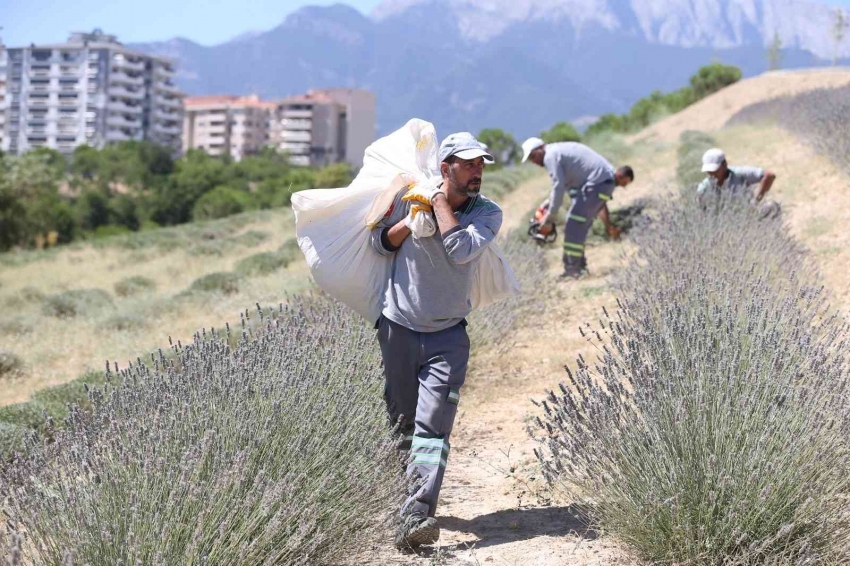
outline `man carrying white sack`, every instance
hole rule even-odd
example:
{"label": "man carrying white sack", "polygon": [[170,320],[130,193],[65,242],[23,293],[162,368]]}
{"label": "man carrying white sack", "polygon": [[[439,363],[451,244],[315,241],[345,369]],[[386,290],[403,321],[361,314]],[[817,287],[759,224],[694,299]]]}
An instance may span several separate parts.
{"label": "man carrying white sack", "polygon": [[394,422],[400,419],[412,455],[407,474],[419,474],[425,483],[405,501],[402,510],[402,522],[395,542],[399,548],[432,544],[439,539],[439,525],[434,517],[450,448],[449,441],[466,372],[470,349],[465,318],[472,310],[471,296],[475,266],[481,255],[498,234],[502,221],[502,211],[497,205],[479,194],[485,165],[494,163],[494,159],[470,133],[451,134],[441,144],[439,154],[442,182],[421,183],[400,192],[384,218],[371,232],[371,247],[380,254],[393,256],[391,273],[377,329],[386,375],[385,398],[390,416]]}

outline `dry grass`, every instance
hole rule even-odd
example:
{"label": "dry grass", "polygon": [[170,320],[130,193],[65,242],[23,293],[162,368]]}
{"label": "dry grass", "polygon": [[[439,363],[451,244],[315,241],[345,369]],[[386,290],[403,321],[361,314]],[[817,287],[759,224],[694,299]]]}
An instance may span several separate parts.
{"label": "dry grass", "polygon": [[[187,249],[168,251],[155,247],[132,250],[111,246],[82,245],[31,261],[3,267],[0,276],[0,327],[31,328],[33,332],[3,335],[5,347],[23,360],[26,371],[5,383],[0,405],[26,401],[35,390],[66,382],[91,369],[100,369],[106,358],[125,362],[155,349],[167,341],[167,337],[188,342],[197,330],[221,325],[255,303],[276,304],[284,300],[287,292],[299,292],[310,288],[309,272],[302,260],[270,275],[243,279],[238,293],[228,295],[201,293],[180,296],[198,278],[212,272],[229,272],[242,259],[260,252],[273,252],[294,235],[294,216],[288,208],[261,215],[230,236],[262,231],[268,237],[258,244],[222,246],[220,255],[199,255]],[[67,319],[44,317],[38,294],[49,295],[75,289],[102,289],[114,297],[115,310]],[[114,294],[115,285],[133,276],[143,276],[155,282],[156,288],[137,297],[119,297]],[[116,318],[143,322],[139,324],[117,324]],[[258,238],[243,238],[247,244],[253,244]],[[33,300],[21,300],[22,295],[35,296]]]}

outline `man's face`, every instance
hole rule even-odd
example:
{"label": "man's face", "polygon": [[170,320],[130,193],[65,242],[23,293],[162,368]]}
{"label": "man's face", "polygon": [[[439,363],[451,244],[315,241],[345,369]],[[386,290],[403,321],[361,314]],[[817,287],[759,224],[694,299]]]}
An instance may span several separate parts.
{"label": "man's face", "polygon": [[464,160],[456,157],[451,163],[445,163],[447,170],[444,176],[448,181],[452,189],[462,196],[471,197],[477,196],[480,191],[485,163],[481,156],[471,160]]}
{"label": "man's face", "polygon": [[707,176],[721,182],[726,179],[728,168],[728,164],[724,161],[716,171],[712,172],[706,172]]}
{"label": "man's face", "polygon": [[532,151],[529,155],[529,160],[537,165],[542,167],[544,164],[545,151],[545,147],[542,146]]}
{"label": "man's face", "polygon": [[633,181],[627,176],[619,173],[615,173],[615,182],[618,187],[626,187]]}

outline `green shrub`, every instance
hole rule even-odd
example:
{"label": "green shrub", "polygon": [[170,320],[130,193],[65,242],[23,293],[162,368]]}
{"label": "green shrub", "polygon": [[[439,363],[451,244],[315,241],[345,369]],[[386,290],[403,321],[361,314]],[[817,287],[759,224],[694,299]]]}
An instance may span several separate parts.
{"label": "green shrub", "polygon": [[289,238],[279,247],[276,253],[280,255],[290,262],[302,257],[302,253],[298,244],[297,238]]}
{"label": "green shrub", "polygon": [[22,453],[26,452],[31,444],[33,432],[29,429],[11,423],[0,421],[0,466],[11,459],[14,453]]}
{"label": "green shrub", "polygon": [[45,407],[37,403],[31,402],[27,402],[12,405],[0,406],[0,422],[12,424],[17,426],[42,431],[46,422],[45,413]]}
{"label": "green shrub", "polygon": [[215,272],[203,276],[195,280],[190,287],[190,291],[199,292],[218,292],[226,294],[233,294],[239,291],[239,278],[238,274],[229,272]]}
{"label": "green shrub", "polygon": [[119,225],[103,225],[96,228],[93,233],[93,237],[96,239],[102,239],[127,234],[131,232],[131,230],[125,226]]}
{"label": "green shrub", "polygon": [[256,230],[250,230],[233,238],[233,243],[246,247],[254,247],[268,240],[269,236],[267,232]]}
{"label": "green shrub", "polygon": [[101,289],[81,289],[68,291],[53,295],[47,298],[43,307],[43,311],[46,315],[60,318],[80,316],[90,316],[114,306],[111,296],[105,291]]}
{"label": "green shrub", "polygon": [[68,415],[68,405],[75,405],[85,410],[90,411],[92,407],[85,387],[94,388],[102,386],[106,381],[106,376],[101,372],[89,372],[67,383],[50,387],[36,391],[32,396],[33,401],[37,403],[42,407],[59,423]]}
{"label": "green shrub", "polygon": [[192,209],[192,220],[205,220],[222,218],[239,213],[251,208],[251,195],[243,191],[224,186],[219,186],[200,197]]}
{"label": "green shrub", "polygon": [[45,294],[39,290],[28,285],[16,293],[10,296],[4,301],[6,306],[13,309],[22,307],[27,305],[39,303],[43,302],[45,298]]}
{"label": "green shrub", "polygon": [[121,280],[114,285],[115,294],[120,297],[126,297],[136,295],[140,293],[156,290],[156,282],[148,277],[142,276],[132,276]]}
{"label": "green shrub", "polygon": [[24,364],[20,357],[11,352],[3,350],[0,350],[0,378],[14,377],[22,371]]}
{"label": "green shrub", "polygon": [[33,331],[33,327],[29,324],[20,319],[13,319],[0,322],[0,335],[17,336],[29,333]]}
{"label": "green shrub", "polygon": [[283,268],[290,262],[283,254],[272,252],[262,252],[245,258],[236,263],[235,270],[238,274],[249,276],[266,275]]}

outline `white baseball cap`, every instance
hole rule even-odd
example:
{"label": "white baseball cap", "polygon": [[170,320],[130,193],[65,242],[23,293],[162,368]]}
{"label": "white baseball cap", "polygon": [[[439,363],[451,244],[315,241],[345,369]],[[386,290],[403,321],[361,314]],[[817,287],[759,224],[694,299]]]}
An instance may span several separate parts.
{"label": "white baseball cap", "polygon": [[712,148],[705,152],[702,158],[702,172],[707,173],[717,171],[726,160],[725,152],[718,148]]}
{"label": "white baseball cap", "polygon": [[467,161],[479,157],[483,157],[485,164],[492,164],[496,161],[483,145],[469,132],[460,132],[451,134],[444,139],[440,145],[439,154],[440,163],[444,161],[451,156],[456,156]]}
{"label": "white baseball cap", "polygon": [[526,140],[522,145],[523,155],[522,161],[523,163],[527,161],[530,153],[536,149],[545,145],[545,143],[542,139],[535,137],[531,137]]}

